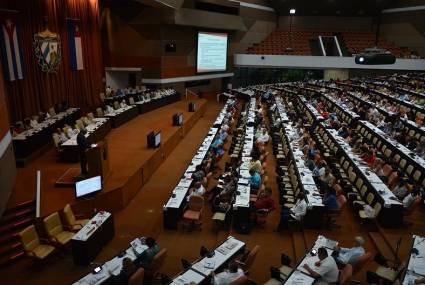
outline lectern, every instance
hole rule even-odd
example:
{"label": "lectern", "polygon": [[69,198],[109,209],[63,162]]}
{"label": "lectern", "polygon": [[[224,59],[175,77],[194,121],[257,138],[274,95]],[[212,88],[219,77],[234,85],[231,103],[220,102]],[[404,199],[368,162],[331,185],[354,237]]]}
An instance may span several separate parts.
{"label": "lectern", "polygon": [[103,180],[106,178],[110,170],[109,165],[109,153],[108,144],[106,140],[104,140],[97,143],[96,147],[93,147],[87,150],[86,152],[88,167],[89,176],[91,177],[101,175]]}

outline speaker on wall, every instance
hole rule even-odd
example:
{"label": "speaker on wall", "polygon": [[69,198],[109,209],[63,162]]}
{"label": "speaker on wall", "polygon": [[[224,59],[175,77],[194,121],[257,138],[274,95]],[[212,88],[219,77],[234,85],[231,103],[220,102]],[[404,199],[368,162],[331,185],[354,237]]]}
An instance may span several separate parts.
{"label": "speaker on wall", "polygon": [[167,43],[165,46],[165,52],[176,52],[176,44],[174,43]]}

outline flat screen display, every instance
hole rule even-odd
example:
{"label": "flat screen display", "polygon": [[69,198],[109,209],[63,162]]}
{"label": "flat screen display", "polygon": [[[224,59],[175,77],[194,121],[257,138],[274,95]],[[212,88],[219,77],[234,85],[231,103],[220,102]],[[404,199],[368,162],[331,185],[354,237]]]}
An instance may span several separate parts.
{"label": "flat screen display", "polygon": [[198,32],[197,55],[197,72],[199,73],[212,72],[225,71],[227,67],[227,55],[228,35],[224,33],[202,32]]}
{"label": "flat screen display", "polygon": [[161,132],[158,132],[155,136],[155,147],[158,147],[160,145],[161,141]]}
{"label": "flat screen display", "polygon": [[76,198],[80,198],[101,191],[102,187],[102,181],[101,176],[96,176],[91,178],[76,182],[75,187]]}

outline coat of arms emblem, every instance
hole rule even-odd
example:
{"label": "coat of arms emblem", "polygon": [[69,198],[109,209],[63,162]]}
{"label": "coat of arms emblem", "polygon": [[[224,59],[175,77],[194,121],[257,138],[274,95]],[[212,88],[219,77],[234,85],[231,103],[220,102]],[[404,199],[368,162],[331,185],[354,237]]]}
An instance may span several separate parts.
{"label": "coat of arms emblem", "polygon": [[33,44],[38,63],[41,67],[43,72],[47,72],[49,73],[56,72],[59,67],[60,62],[61,58],[61,52],[60,39],[59,35],[50,31],[47,28],[45,31],[38,33],[34,35],[34,40]]}

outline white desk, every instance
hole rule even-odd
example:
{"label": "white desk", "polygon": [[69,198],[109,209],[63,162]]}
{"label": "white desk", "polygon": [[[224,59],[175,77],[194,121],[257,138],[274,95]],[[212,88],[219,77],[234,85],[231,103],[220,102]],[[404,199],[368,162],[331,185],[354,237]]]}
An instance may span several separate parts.
{"label": "white desk", "polygon": [[288,141],[288,145],[291,150],[296,168],[299,175],[298,178],[303,187],[304,190],[306,190],[307,203],[309,208],[314,207],[324,207],[322,200],[322,198],[313,178],[313,174],[311,170],[305,167],[305,162],[303,158],[304,155],[301,149],[299,148],[297,131],[292,125],[288,124],[285,127],[285,133]]}
{"label": "white desk", "polygon": [[310,250],[300,262],[296,268],[286,280],[283,284],[290,285],[310,285],[314,283],[315,279],[311,276],[308,273],[303,267],[304,264],[309,264],[314,271],[314,262],[318,261],[318,256],[311,256],[310,252],[314,249],[316,250],[321,247],[325,247],[330,256],[334,248],[334,247],[338,245],[338,242],[328,239],[326,237],[319,235],[317,239]]}
{"label": "white desk", "polygon": [[73,283],[73,285],[96,285],[101,284],[107,280],[111,276],[109,272],[110,270],[114,276],[120,273],[122,266],[122,260],[125,258],[130,258],[133,262],[137,257],[137,256],[147,249],[147,245],[142,245],[138,237],[131,242],[131,244],[135,244],[133,249],[133,246],[131,246],[127,249],[122,257],[117,256],[110,260],[106,262],[102,265],[102,269],[99,273],[95,274],[92,272],[88,274],[79,280]]}
{"label": "white desk", "polygon": [[328,134],[335,141],[340,145],[340,149],[345,153],[345,157],[350,158],[353,162],[354,168],[361,172],[363,175],[370,183],[375,189],[375,191],[382,199],[384,203],[384,207],[390,207],[393,205],[401,205],[401,203],[393,193],[373,171],[373,170],[368,167],[358,155],[353,152],[351,146],[346,142],[339,136],[337,131],[333,129],[327,129],[322,124],[322,126]]}
{"label": "white desk", "polygon": [[82,228],[72,237],[73,240],[86,241],[96,230],[96,229],[100,228],[105,221],[111,216],[111,213],[104,211],[100,211]]}
{"label": "white desk", "polygon": [[203,258],[191,266],[193,267],[191,268],[202,274],[208,276],[212,272],[216,270],[229,260],[232,256],[242,249],[245,245],[245,243],[231,236],[229,236],[226,241],[214,250],[214,256],[210,258],[206,257]]}
{"label": "white desk", "polygon": [[65,111],[59,113],[47,119],[46,119],[38,124],[37,127],[24,131],[17,135],[13,137],[13,140],[24,140],[33,135],[52,125],[58,121],[66,117],[67,116],[79,111],[79,108],[70,108]]}
{"label": "white desk", "polygon": [[[108,121],[108,119],[106,118],[94,118],[92,122],[92,123],[85,127],[85,128],[87,132],[85,135],[86,138],[90,136],[89,135],[93,133],[100,127]],[[77,146],[77,138],[78,134],[76,134],[62,144],[62,146]]]}

